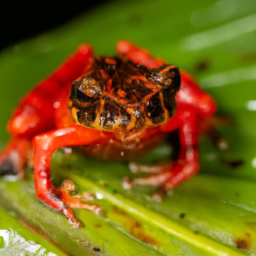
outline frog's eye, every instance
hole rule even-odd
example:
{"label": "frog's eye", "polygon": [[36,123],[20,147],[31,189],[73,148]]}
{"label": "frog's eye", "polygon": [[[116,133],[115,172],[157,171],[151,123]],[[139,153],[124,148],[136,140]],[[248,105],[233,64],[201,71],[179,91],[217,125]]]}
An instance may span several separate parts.
{"label": "frog's eye", "polygon": [[[151,70],[148,79],[156,85],[160,91],[163,96],[163,101],[165,109],[168,111],[170,117],[173,115],[176,109],[175,95],[179,89],[180,88],[181,80],[179,69],[178,67],[171,65],[163,65],[163,66]],[[157,105],[156,104],[156,95],[153,99],[152,97],[151,103],[149,103],[150,108],[152,113],[152,108],[156,114],[157,112],[155,109]]]}
{"label": "frog's eye", "polygon": [[101,92],[101,88],[99,83],[93,78],[86,76],[80,79],[75,81],[72,85],[70,97],[70,99],[78,103],[85,104],[95,103],[96,98],[97,100]]}
{"label": "frog's eye", "polygon": [[176,110],[176,106],[175,95],[177,91],[178,91],[180,87],[181,81],[180,73],[178,68],[173,66],[170,66],[168,67],[162,71],[163,75],[165,78],[163,79],[171,79],[170,84],[165,84],[167,85],[163,86],[162,92],[164,97],[164,103],[165,107],[169,113],[170,118],[174,114]]}
{"label": "frog's eye", "polygon": [[83,102],[87,102],[91,100],[91,97],[90,97],[82,91],[78,90],[77,89],[76,99],[77,97],[78,101]]}
{"label": "frog's eye", "polygon": [[146,105],[145,111],[146,115],[151,121],[151,122],[155,124],[159,124],[163,122],[165,117],[164,114],[164,109],[163,111],[160,94],[159,92],[154,95],[153,95],[149,101]]}
{"label": "frog's eye", "polygon": [[181,79],[180,76],[179,68],[175,66],[171,65],[163,65],[163,66],[151,70],[149,75],[148,78],[148,79],[162,88],[166,88],[169,87],[169,89],[173,89],[176,93],[179,90],[180,86]]}

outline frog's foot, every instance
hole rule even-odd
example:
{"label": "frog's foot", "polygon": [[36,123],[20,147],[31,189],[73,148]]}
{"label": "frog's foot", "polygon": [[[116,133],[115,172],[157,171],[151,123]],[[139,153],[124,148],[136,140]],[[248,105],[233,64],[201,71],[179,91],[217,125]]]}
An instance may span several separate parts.
{"label": "frog's foot", "polygon": [[76,218],[72,209],[73,208],[85,209],[93,212],[99,215],[102,213],[102,208],[95,204],[88,204],[84,202],[86,201],[95,199],[88,191],[80,195],[75,194],[75,187],[74,183],[68,180],[65,180],[59,189],[51,188],[47,194],[39,194],[38,196],[48,205],[57,210],[62,212],[68,221],[72,224],[74,228],[78,228],[84,225]]}
{"label": "frog's foot", "polygon": [[27,165],[31,166],[33,165],[32,161],[33,157],[32,149],[32,145],[30,141],[25,139],[13,138],[3,151],[0,154],[0,174],[1,176],[6,175],[16,175],[17,178],[22,178],[24,175],[24,166]]}
{"label": "frog's foot", "polygon": [[148,185],[157,186],[161,186],[171,178],[172,174],[173,173],[169,170],[165,170],[158,173],[147,177],[139,178],[132,178],[124,177],[123,180],[123,188],[127,190],[129,190],[131,189],[133,185]]}
{"label": "frog's foot", "polygon": [[[146,185],[161,186],[163,189],[163,191],[167,191],[172,189],[179,184],[186,180],[193,175],[198,172],[199,168],[199,164],[197,160],[179,160],[172,163],[170,168],[165,168],[168,166],[167,164],[163,165],[162,164],[162,168],[159,173],[160,166],[159,168],[159,165],[156,169],[154,169],[158,171],[158,173],[148,177],[142,178],[136,178],[132,179],[125,177],[123,180],[123,185],[124,189],[131,189],[133,185],[137,184],[140,185]],[[169,166],[171,165],[168,162]],[[149,171],[152,173],[152,170]]]}
{"label": "frog's foot", "polygon": [[161,162],[154,165],[149,165],[139,164],[134,162],[130,162],[128,168],[129,166],[130,171],[133,173],[141,172],[146,173],[160,173],[171,168],[172,164],[172,162]]}

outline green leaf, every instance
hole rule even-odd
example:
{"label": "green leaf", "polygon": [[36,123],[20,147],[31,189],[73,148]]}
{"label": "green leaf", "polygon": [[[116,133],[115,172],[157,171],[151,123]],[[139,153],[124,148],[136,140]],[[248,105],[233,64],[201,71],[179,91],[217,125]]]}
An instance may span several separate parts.
{"label": "green leaf", "polygon": [[[154,202],[151,198],[152,189],[136,187],[131,191],[124,191],[121,184],[122,177],[131,176],[126,163],[106,163],[93,160],[74,152],[71,156],[65,156],[59,151],[54,154],[52,165],[53,182],[56,186],[64,179],[69,179],[75,182],[80,192],[88,190],[98,195],[97,203],[103,206],[104,216],[98,216],[84,210],[76,210],[76,216],[86,224],[84,228],[74,230],[64,217],[48,208],[35,197],[32,173],[28,173],[28,178],[17,182],[12,182],[5,179],[0,180],[0,205],[6,210],[49,239],[70,255],[241,255],[256,255],[256,171],[256,121],[255,117],[256,105],[256,68],[255,63],[256,43],[256,2],[252,0],[192,1],[144,0],[114,1],[100,7],[61,28],[10,48],[0,54],[0,125],[0,145],[2,149],[9,138],[5,126],[18,100],[40,80],[46,76],[83,42],[89,43],[94,46],[96,54],[107,55],[115,54],[115,45],[119,40],[127,39],[148,50],[153,54],[188,71],[198,80],[202,87],[214,97],[218,104],[218,113],[231,118],[231,124],[217,127],[220,132],[229,142],[230,146],[228,151],[219,152],[206,137],[202,136],[200,144],[200,156],[201,168],[200,173],[174,190],[173,194],[160,203]],[[163,144],[140,161],[150,161],[168,159],[173,149]],[[236,167],[228,165],[229,160],[242,160],[243,164]],[[6,223],[4,229],[15,230],[12,224]],[[30,235],[24,239],[36,241]],[[5,241],[0,240],[0,251]],[[0,227],[3,223],[1,216]]]}
{"label": "green leaf", "polygon": [[66,255],[61,251],[55,247],[48,241],[37,234],[28,229],[24,226],[18,221],[12,217],[7,213],[0,207],[0,255],[34,255],[41,256],[45,255],[47,256]]}

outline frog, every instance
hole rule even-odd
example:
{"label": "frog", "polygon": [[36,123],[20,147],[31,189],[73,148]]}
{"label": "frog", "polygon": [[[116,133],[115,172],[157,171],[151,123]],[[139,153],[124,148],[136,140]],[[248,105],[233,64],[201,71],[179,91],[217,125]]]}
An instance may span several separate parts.
{"label": "frog", "polygon": [[[11,138],[9,142],[0,154],[0,169],[3,175],[6,163],[10,163],[17,177],[22,178],[24,174],[24,168],[28,165],[33,166],[34,172],[35,193],[38,198],[55,210],[63,214],[70,223],[76,228],[81,226],[81,222],[76,218],[73,209],[78,208],[86,209],[99,214],[101,210],[100,205],[87,203],[85,195],[73,195],[69,192],[74,189],[74,184],[66,182],[61,188],[55,188],[51,182],[51,162],[52,154],[57,150],[64,147],[74,147],[91,157],[103,160],[114,161],[130,161],[130,169],[134,172],[140,171],[148,173],[146,177],[136,178],[123,177],[123,189],[132,189],[134,184],[159,186],[163,191],[169,191],[197,173],[200,167],[198,147],[201,130],[200,126],[205,120],[216,112],[217,105],[214,99],[200,88],[195,79],[188,73],[171,64],[167,64],[164,60],[152,56],[150,52],[135,45],[126,39],[117,43],[115,56],[94,56],[92,46],[88,44],[83,44],[49,76],[40,82],[20,101],[7,125]],[[140,165],[134,161],[156,147],[166,136],[175,130],[179,131],[180,151],[177,159],[166,163],[153,166]]]}

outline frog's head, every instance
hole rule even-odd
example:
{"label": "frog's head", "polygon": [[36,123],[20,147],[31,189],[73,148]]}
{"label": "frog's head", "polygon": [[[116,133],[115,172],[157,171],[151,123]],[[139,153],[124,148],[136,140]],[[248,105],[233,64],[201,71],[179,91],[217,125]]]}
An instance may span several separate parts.
{"label": "frog's head", "polygon": [[180,86],[180,76],[179,69],[172,65],[166,65],[150,70],[140,64],[135,64],[124,56],[118,57],[95,57],[93,63],[87,72],[73,83],[72,86],[69,105],[71,114],[75,122],[87,127],[108,131],[113,131],[117,130],[122,131],[135,130],[153,127],[167,122],[169,118],[173,115],[176,109],[175,95]]}

